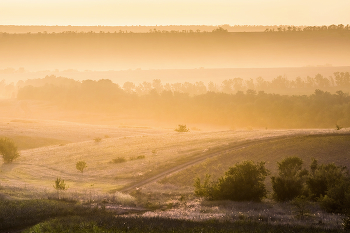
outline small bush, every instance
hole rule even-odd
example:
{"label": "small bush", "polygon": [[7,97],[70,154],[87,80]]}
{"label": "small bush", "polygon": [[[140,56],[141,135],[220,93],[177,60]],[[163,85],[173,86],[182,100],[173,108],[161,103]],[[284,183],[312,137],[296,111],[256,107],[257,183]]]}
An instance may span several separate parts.
{"label": "small bush", "polygon": [[140,155],[136,157],[131,157],[129,158],[132,162],[132,160],[145,159],[145,155]]}
{"label": "small bush", "polygon": [[17,150],[17,148],[13,141],[11,139],[7,138],[1,138],[0,141],[0,153],[2,156],[5,163],[10,163],[14,160],[20,156],[20,155]]}
{"label": "small bush", "polygon": [[60,198],[60,191],[64,191],[68,189],[69,188],[67,184],[66,184],[64,180],[59,177],[57,177],[57,180],[56,178],[55,183],[53,187],[57,190],[57,195],[59,200]]}
{"label": "small bush", "polygon": [[295,208],[297,215],[297,217],[303,220],[306,215],[310,212],[310,208],[311,204],[309,200],[309,199],[304,196],[299,196],[295,198],[289,203]]}
{"label": "small bush", "polygon": [[64,180],[58,177],[57,178],[55,181],[55,183],[53,187],[57,190],[66,190],[68,189],[68,185],[66,184]]}
{"label": "small bush", "polygon": [[82,174],[83,172],[83,171],[87,166],[85,161],[78,161],[76,164],[76,169],[80,171]]}
{"label": "small bush", "polygon": [[122,163],[128,161],[123,157],[119,157],[117,158],[112,160],[113,163]]}
{"label": "small bush", "polygon": [[180,132],[189,132],[190,131],[189,127],[188,129],[186,125],[180,125],[182,124],[178,125],[178,126],[175,130],[175,131]]}
{"label": "small bush", "polygon": [[93,139],[95,140],[94,141],[97,143],[102,141],[102,138],[98,137]]}

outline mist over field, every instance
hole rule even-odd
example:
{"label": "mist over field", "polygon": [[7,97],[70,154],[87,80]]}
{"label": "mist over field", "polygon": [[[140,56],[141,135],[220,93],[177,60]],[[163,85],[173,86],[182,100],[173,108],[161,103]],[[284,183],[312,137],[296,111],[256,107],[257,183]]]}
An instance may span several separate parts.
{"label": "mist over field", "polygon": [[304,26],[223,25],[108,26],[52,26],[0,25],[0,232],[79,232],[152,232],[304,232],[344,232],[350,228],[350,94],[350,25]]}

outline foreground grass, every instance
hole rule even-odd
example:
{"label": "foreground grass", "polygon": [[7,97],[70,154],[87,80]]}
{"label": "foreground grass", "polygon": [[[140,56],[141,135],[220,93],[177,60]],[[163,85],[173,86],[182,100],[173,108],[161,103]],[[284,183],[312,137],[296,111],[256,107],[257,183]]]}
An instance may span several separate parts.
{"label": "foreground grass", "polygon": [[84,206],[76,203],[70,203],[54,200],[0,200],[0,232],[16,232],[20,231],[27,232],[126,232],[339,232],[339,230],[329,230],[313,227],[296,226],[286,225],[273,225],[262,222],[248,220],[228,221],[211,220],[198,222],[194,221],[155,217],[125,216],[115,216],[115,213],[108,211],[104,208]]}
{"label": "foreground grass", "polygon": [[306,227],[284,226],[275,226],[262,223],[253,222],[239,221],[233,223],[229,222],[220,222],[214,221],[198,222],[157,218],[125,217],[117,217],[115,218],[109,215],[98,215],[94,219],[88,218],[83,218],[78,216],[58,218],[36,225],[23,232],[33,232],[37,233],[46,232],[203,232],[213,233],[220,232],[233,232],[231,233],[240,232],[289,232],[293,233],[310,232],[340,232],[335,230],[329,230]]}

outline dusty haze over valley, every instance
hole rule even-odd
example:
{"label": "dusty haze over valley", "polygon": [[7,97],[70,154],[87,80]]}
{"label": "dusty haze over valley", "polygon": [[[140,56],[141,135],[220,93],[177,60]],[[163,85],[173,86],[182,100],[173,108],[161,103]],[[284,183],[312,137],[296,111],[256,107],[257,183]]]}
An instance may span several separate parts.
{"label": "dusty haze over valley", "polygon": [[210,1],[140,1],[82,0],[41,1],[3,0],[0,6],[0,232],[326,232],[347,232],[350,228],[350,41],[350,2],[345,0],[329,1],[226,0]]}

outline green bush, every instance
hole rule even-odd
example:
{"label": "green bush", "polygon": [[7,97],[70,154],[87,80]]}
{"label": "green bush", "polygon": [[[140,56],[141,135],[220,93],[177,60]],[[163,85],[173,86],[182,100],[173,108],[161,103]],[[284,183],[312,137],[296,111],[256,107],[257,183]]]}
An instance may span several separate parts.
{"label": "green bush", "polygon": [[83,172],[83,171],[87,166],[85,161],[78,161],[76,164],[76,169],[80,171],[82,174]]}
{"label": "green bush", "polygon": [[306,191],[305,183],[308,173],[307,169],[302,169],[303,160],[297,157],[286,157],[281,163],[277,163],[279,172],[277,176],[271,177],[273,192],[273,198],[278,201],[289,201],[300,195],[306,194],[307,190]]}
{"label": "green bush", "polygon": [[303,196],[299,196],[295,198],[289,203],[295,208],[297,214],[296,216],[302,220],[303,220],[306,215],[310,212],[311,203],[307,197]]}
{"label": "green bush", "polygon": [[309,176],[307,179],[306,183],[310,191],[311,197],[315,200],[321,197],[326,195],[327,191],[329,190],[337,184],[348,177],[348,172],[346,167],[337,166],[333,163],[324,165],[318,165],[317,160],[313,159],[310,169],[311,171]]}
{"label": "green bush", "polygon": [[57,195],[59,200],[60,198],[60,191],[64,191],[68,189],[69,188],[67,184],[66,184],[64,180],[59,177],[57,177],[53,186],[57,191]]}
{"label": "green bush", "polygon": [[198,178],[195,182],[195,192],[197,195],[206,197],[213,200],[222,200],[245,201],[261,201],[267,194],[266,188],[264,182],[265,179],[269,172],[265,167],[265,163],[262,162],[255,164],[251,161],[243,161],[242,163],[238,163],[233,167],[229,168],[224,177],[222,177],[217,181],[209,184],[209,177],[207,176],[205,181],[202,186]]}
{"label": "green bush", "polygon": [[93,139],[95,140],[94,141],[97,143],[102,141],[102,138],[98,137]]}
{"label": "green bush", "polygon": [[131,157],[128,159],[132,161],[133,160],[145,159],[145,155],[140,155],[136,157]]}
{"label": "green bush", "polygon": [[117,158],[112,160],[113,163],[122,163],[128,161],[123,157],[119,157]]}
{"label": "green bush", "polygon": [[339,181],[325,193],[327,194],[322,198],[320,200],[320,204],[323,209],[328,212],[335,213],[337,213],[350,214],[350,183],[349,179],[343,179]]}
{"label": "green bush", "polygon": [[17,148],[13,141],[11,139],[7,138],[1,138],[0,141],[0,153],[2,156],[5,163],[10,163],[14,160],[20,156],[20,155],[17,150]]}
{"label": "green bush", "polygon": [[178,126],[175,130],[175,131],[180,132],[189,132],[190,131],[189,127],[188,129],[186,125],[180,125],[182,124],[178,125]]}

